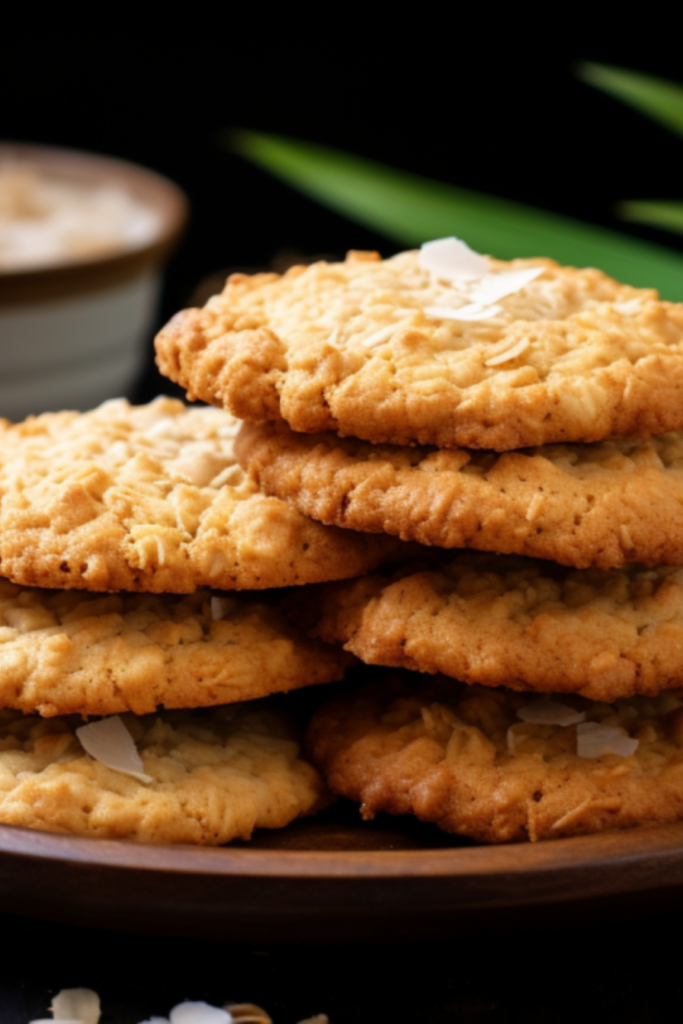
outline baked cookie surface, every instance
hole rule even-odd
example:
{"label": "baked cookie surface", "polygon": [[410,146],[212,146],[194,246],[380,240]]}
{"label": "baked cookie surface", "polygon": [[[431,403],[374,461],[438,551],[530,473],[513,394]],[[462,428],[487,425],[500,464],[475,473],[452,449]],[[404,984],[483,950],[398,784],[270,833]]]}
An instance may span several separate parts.
{"label": "baked cookie surface", "polygon": [[270,588],[352,576],[376,566],[389,551],[384,539],[327,528],[306,518],[284,501],[264,496],[237,464],[231,447],[239,425],[230,415],[213,408],[189,409],[178,401],[162,397],[145,406],[133,407],[124,400],[113,400],[86,414],[67,412],[41,415],[16,425],[0,420],[0,574],[27,586],[183,593],[204,585],[225,590]]}
{"label": "baked cookie surface", "polygon": [[43,715],[110,715],[128,711],[143,715],[161,706],[168,708],[194,708],[239,702],[308,685],[341,679],[350,656],[321,642],[309,639],[286,618],[277,603],[254,600],[253,595],[218,596],[202,589],[186,597],[142,594],[92,595],[77,591],[28,590],[0,579],[0,706]]}
{"label": "baked cookie surface", "polygon": [[[313,717],[306,744],[333,792],[360,802],[365,819],[381,811],[397,814],[413,814],[444,829],[487,842],[536,840],[599,832],[603,830],[676,821],[683,818],[683,700],[669,692],[652,699],[639,697],[610,704],[597,704],[574,697],[561,699],[583,722],[566,726],[528,723],[519,719],[519,712],[544,702],[529,702],[529,695],[464,686],[437,679],[425,685],[394,678],[326,703]],[[625,745],[627,757],[605,749],[597,756],[579,756],[578,730],[603,737],[603,747]]]}
{"label": "baked cookie surface", "polygon": [[147,784],[106,766],[85,753],[74,731],[82,722],[69,718],[40,719],[35,716],[22,717],[13,712],[0,712],[0,823],[76,835],[121,838],[147,842],[219,845],[236,838],[248,839],[255,828],[278,828],[326,803],[325,788],[317,770],[303,757],[297,731],[280,713],[261,704],[240,704],[205,712],[178,711],[143,717],[128,714],[122,718],[133,738],[150,780]]}
{"label": "baked cookie surface", "polygon": [[425,563],[404,567],[392,576],[373,575],[350,582],[311,588],[287,600],[286,607],[294,620],[327,643],[339,643],[367,663],[443,674],[465,682],[522,691],[573,693],[596,700],[611,701],[636,694],[651,695],[683,684],[683,569],[670,567],[646,570],[635,566],[608,572],[595,569],[569,570],[544,562],[513,557],[467,553],[433,560],[438,568],[425,568]]}
{"label": "baked cookie surface", "polygon": [[586,445],[554,445],[500,454],[475,450],[376,445],[328,433],[312,435],[292,432],[285,423],[244,423],[235,441],[235,452],[242,466],[253,474],[265,492],[292,502],[301,512],[321,522],[355,530],[392,534],[404,539],[445,548],[460,547],[540,557],[578,567],[614,568],[628,562],[683,565],[683,433],[677,432],[643,440],[615,440]]}
{"label": "baked cookie surface", "polygon": [[350,254],[345,263],[296,267],[284,274],[232,275],[222,294],[211,299],[203,309],[191,309],[177,315],[156,338],[160,371],[196,396],[252,421],[283,419],[297,432],[333,431],[377,443],[426,444],[506,450],[552,442],[595,441],[610,436],[650,435],[683,428],[683,306],[660,301],[657,292],[622,285],[598,270],[563,267],[550,260],[485,261],[488,280],[540,270],[540,275],[497,301],[487,319],[452,319],[477,293],[466,280],[451,282],[423,267],[419,252],[409,251],[382,262],[376,254]]}

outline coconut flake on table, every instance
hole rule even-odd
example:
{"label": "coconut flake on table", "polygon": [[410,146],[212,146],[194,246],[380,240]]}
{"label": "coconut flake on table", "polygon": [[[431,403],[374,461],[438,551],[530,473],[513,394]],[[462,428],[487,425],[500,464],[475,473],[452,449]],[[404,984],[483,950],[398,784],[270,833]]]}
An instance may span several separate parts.
{"label": "coconut flake on table", "polygon": [[595,758],[605,754],[612,753],[622,757],[630,757],[638,747],[639,741],[630,737],[625,731],[614,727],[594,722],[585,722],[577,726],[577,755],[583,758]]}
{"label": "coconut flake on table", "polygon": [[61,1024],[99,1024],[101,1014],[100,999],[97,993],[92,990],[83,988],[63,989],[53,998],[50,1009],[54,1017],[30,1021],[29,1024],[53,1024],[57,1022]]}
{"label": "coconut flake on table", "polygon": [[169,1016],[170,1024],[232,1024],[233,1018],[229,1011],[209,1005],[205,1002],[185,1002],[175,1006],[170,1012]]}
{"label": "coconut flake on table", "polygon": [[517,710],[517,716],[520,720],[529,724],[552,725],[565,727],[585,722],[585,713],[576,711],[572,708],[559,702],[554,701],[548,698],[543,697]]}
{"label": "coconut flake on table", "polygon": [[155,780],[144,772],[144,765],[132,737],[119,715],[114,715],[76,729],[76,735],[86,752],[97,761],[112,769],[135,778],[141,782],[150,783]]}

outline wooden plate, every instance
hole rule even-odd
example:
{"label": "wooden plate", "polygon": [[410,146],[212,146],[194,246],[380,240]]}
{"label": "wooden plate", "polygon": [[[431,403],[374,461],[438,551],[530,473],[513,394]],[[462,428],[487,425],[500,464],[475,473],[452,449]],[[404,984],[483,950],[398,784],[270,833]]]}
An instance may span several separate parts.
{"label": "wooden plate", "polygon": [[355,806],[341,804],[315,819],[299,821],[279,832],[257,834],[251,843],[213,849],[137,845],[132,843],[70,837],[0,826],[0,909],[36,917],[107,928],[257,942],[401,940],[462,934],[463,928],[519,925],[537,919],[567,920],[601,913],[633,915],[637,910],[657,910],[683,902],[683,824],[540,843],[480,847],[414,821],[384,817],[371,824],[359,822]]}

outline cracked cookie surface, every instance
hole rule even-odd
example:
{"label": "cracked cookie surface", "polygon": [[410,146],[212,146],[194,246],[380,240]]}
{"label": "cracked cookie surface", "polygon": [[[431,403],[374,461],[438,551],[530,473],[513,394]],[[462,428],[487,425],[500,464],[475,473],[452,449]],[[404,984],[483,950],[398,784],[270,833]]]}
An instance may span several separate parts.
{"label": "cracked cookie surface", "polygon": [[302,513],[328,525],[376,533],[385,532],[410,541],[445,548],[459,547],[535,556],[578,567],[614,568],[628,562],[683,565],[683,432],[674,432],[649,439],[604,441],[588,445],[554,445],[500,454],[475,450],[376,445],[328,433],[311,435],[294,432],[283,423],[244,423],[235,441],[236,456],[266,492],[293,503]]}
{"label": "cracked cookie surface", "polygon": [[656,291],[621,284],[597,270],[563,267],[550,260],[488,261],[491,274],[541,266],[543,273],[516,293],[500,299],[500,310],[492,319],[465,322],[431,316],[426,309],[461,306],[464,300],[452,286],[435,281],[412,250],[381,262],[376,254],[350,254],[345,263],[296,267],[284,274],[232,275],[222,294],[211,299],[204,308],[180,312],[156,337],[157,358],[161,371],[196,396],[250,420],[285,419],[296,432],[332,431],[378,443],[425,444],[506,450],[555,442],[600,440],[610,436],[646,436],[683,428],[683,306],[661,301]]}
{"label": "cracked cookie surface", "polygon": [[627,757],[605,752],[598,757],[578,757],[576,726],[536,725],[520,721],[516,713],[529,703],[528,695],[464,686],[439,678],[426,684],[396,677],[326,703],[316,712],[308,731],[307,746],[333,792],[360,802],[363,816],[371,819],[378,811],[410,815],[484,842],[532,841],[599,832],[611,829],[683,820],[683,702],[676,694],[664,693],[653,699],[636,697],[610,705],[562,697],[562,701],[584,713],[587,720],[638,740],[635,752]]}
{"label": "cracked cookie surface", "polygon": [[173,711],[147,716],[125,715],[122,719],[131,734],[151,782],[147,784],[110,768],[86,754],[75,733],[80,719],[24,717],[8,711],[0,712],[0,823],[53,832],[155,843],[192,843],[216,846],[236,838],[249,839],[254,828],[278,828],[328,802],[321,776],[302,754],[298,732],[280,712],[260,702],[215,709],[207,712]]}
{"label": "cracked cookie surface", "polygon": [[162,706],[169,708],[194,708],[239,702],[316,683],[326,683],[342,678],[350,656],[305,635],[287,619],[275,601],[267,603],[252,595],[218,596],[202,589],[185,597],[142,594],[91,595],[78,591],[52,591],[22,588],[0,579],[0,706],[47,716],[68,714],[109,715],[127,711],[143,714]]}
{"label": "cracked cookie surface", "polygon": [[23,586],[188,593],[203,585],[225,590],[271,588],[346,577],[370,570],[394,549],[397,541],[323,527],[300,514],[286,502],[264,496],[235,461],[232,444],[239,425],[230,415],[214,408],[188,408],[178,401],[162,397],[145,406],[132,407],[124,400],[113,400],[86,414],[67,412],[40,415],[15,425],[0,420],[0,574]]}
{"label": "cracked cookie surface", "polygon": [[670,567],[647,570],[635,566],[607,572],[595,569],[569,570],[549,563],[515,557],[467,553],[434,557],[431,569],[426,563],[404,566],[392,576],[375,574],[353,581],[310,588],[285,602],[289,615],[313,635],[331,643],[340,643],[366,663],[406,668],[429,673],[439,672],[465,682],[524,691],[575,693],[593,699],[610,701],[635,694],[652,695],[683,684],[683,569]]}

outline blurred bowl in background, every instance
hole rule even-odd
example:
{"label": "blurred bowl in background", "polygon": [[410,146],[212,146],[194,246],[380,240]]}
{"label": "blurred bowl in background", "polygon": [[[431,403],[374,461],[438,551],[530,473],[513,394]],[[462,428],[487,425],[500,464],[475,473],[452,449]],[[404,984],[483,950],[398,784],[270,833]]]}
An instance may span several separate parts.
{"label": "blurred bowl in background", "polygon": [[0,143],[0,416],[13,420],[47,410],[92,408],[107,398],[128,393],[141,369],[144,343],[151,340],[164,263],[178,239],[189,215],[187,200],[179,188],[161,176],[130,163],[86,153],[30,145]]}

